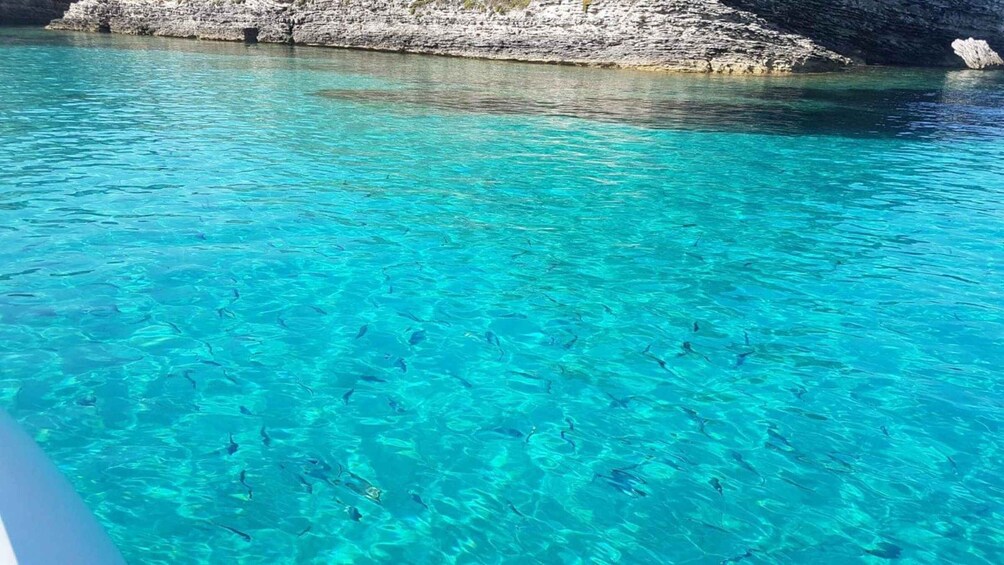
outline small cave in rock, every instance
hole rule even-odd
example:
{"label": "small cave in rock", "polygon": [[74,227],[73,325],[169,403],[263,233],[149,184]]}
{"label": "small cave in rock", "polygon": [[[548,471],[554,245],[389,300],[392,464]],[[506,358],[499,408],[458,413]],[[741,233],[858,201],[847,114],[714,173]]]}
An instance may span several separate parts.
{"label": "small cave in rock", "polygon": [[97,33],[111,33],[111,28],[109,22],[100,22],[97,27]]}
{"label": "small cave in rock", "polygon": [[243,28],[243,39],[244,43],[249,44],[254,44],[258,42],[258,36],[259,32],[258,28],[251,27],[249,28]]}

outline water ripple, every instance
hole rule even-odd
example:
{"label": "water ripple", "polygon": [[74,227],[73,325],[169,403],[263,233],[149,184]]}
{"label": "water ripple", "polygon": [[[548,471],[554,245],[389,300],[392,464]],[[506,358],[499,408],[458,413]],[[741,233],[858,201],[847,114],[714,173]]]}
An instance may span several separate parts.
{"label": "water ripple", "polygon": [[994,563],[1003,544],[1000,431],[1004,414],[1004,302],[1001,253],[1004,190],[1001,74],[883,69],[826,77],[722,79],[311,49],[0,29],[0,398],[60,465],[131,561],[416,562],[579,562],[845,562],[902,557],[921,562]]}

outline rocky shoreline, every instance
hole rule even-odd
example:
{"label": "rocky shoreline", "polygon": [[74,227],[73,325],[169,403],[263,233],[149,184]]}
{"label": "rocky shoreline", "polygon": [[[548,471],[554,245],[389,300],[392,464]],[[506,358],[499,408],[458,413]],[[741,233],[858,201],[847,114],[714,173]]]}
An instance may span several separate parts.
{"label": "rocky shoreline", "polygon": [[694,72],[761,74],[833,71],[857,62],[928,65],[962,64],[950,49],[953,38],[977,36],[996,44],[1004,43],[1004,0],[931,0],[920,4],[904,0],[486,0],[78,0],[49,29],[107,32],[236,41],[260,41],[488,58]]}

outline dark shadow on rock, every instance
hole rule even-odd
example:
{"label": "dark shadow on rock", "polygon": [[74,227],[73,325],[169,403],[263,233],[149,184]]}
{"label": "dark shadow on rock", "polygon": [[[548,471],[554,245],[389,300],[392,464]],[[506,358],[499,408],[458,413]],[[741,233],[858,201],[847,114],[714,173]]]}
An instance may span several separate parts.
{"label": "dark shadow on rock", "polygon": [[953,40],[972,36],[995,43],[1004,43],[1004,3],[999,0],[875,0],[864,2],[857,0],[722,0],[723,4],[753,12],[783,30],[804,35],[839,53],[877,64],[944,66],[958,66],[962,63],[953,53],[951,46]]}

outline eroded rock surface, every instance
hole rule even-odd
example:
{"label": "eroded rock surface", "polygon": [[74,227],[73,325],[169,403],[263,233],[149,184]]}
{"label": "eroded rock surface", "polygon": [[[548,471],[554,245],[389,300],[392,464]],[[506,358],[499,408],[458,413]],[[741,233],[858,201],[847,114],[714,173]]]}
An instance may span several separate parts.
{"label": "eroded rock surface", "polygon": [[494,58],[720,73],[761,73],[833,70],[857,60],[872,63],[927,65],[958,65],[950,46],[954,37],[985,36],[991,46],[1004,42],[1004,0],[727,0],[78,0],[51,28],[241,41],[251,36],[262,42],[279,42]]}
{"label": "eroded rock surface", "polygon": [[757,73],[833,70],[849,63],[848,59],[802,36],[783,32],[749,12],[731,8],[715,0],[488,0],[297,0],[289,3],[272,0],[221,1],[195,0],[81,0],[73,4],[63,18],[52,23],[52,29],[91,30],[107,29],[114,32],[242,41],[246,28],[258,29],[257,41],[363,48],[508,59],[727,73]]}
{"label": "eroded rock surface", "polygon": [[959,39],[953,42],[952,46],[956,54],[965,62],[967,66],[973,69],[985,69],[999,67],[1004,67],[1004,60],[997,52],[992,49],[986,41],[970,38],[966,40]]}

